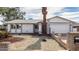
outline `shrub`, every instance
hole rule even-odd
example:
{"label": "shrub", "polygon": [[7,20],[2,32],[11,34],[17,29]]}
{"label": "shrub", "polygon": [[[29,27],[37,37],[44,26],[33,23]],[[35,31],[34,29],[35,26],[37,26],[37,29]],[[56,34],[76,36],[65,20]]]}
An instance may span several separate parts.
{"label": "shrub", "polygon": [[5,38],[9,36],[9,33],[5,31],[0,31],[0,38]]}

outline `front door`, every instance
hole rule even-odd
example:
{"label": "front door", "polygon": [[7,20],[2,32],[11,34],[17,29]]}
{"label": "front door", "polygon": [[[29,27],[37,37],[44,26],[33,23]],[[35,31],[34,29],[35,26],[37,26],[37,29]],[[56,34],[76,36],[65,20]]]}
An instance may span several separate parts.
{"label": "front door", "polygon": [[37,34],[38,32],[38,25],[36,24],[34,24],[34,33]]}

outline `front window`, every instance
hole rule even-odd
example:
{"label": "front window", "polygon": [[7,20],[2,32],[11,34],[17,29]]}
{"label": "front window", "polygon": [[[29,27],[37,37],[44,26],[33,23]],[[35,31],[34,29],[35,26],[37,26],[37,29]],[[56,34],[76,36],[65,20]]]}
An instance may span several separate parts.
{"label": "front window", "polygon": [[21,27],[21,24],[17,24],[16,27],[18,29],[22,28]]}
{"label": "front window", "polygon": [[20,29],[21,27],[21,25],[19,24],[11,24],[11,29]]}
{"label": "front window", "polygon": [[11,24],[11,29],[15,29],[16,28],[15,24]]}

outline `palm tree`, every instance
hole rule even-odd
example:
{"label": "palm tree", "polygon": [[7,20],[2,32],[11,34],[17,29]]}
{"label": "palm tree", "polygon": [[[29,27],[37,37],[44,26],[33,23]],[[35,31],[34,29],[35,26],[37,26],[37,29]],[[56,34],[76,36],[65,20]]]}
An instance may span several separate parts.
{"label": "palm tree", "polygon": [[47,7],[42,7],[42,11],[43,17],[42,29],[42,33],[45,34],[47,34],[47,24],[46,19],[47,11]]}

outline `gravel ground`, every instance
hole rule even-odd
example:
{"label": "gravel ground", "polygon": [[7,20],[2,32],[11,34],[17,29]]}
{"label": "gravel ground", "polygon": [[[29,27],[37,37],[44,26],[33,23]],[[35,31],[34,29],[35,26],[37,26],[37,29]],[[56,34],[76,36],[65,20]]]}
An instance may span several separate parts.
{"label": "gravel ground", "polygon": [[51,39],[47,39],[47,42],[41,42],[41,49],[45,51],[54,51],[65,50],[64,48],[59,45],[56,41]]}
{"label": "gravel ground", "polygon": [[[49,37],[45,36],[40,36],[26,35],[12,35],[15,37],[20,37],[25,39],[19,42],[11,43],[9,46],[9,50],[14,51],[25,51],[23,50],[28,51],[30,51],[28,50],[33,51],[55,51],[66,50],[58,44],[55,40]],[[40,39],[44,38],[48,41],[44,42]]]}
{"label": "gravel ground", "polygon": [[18,37],[25,38],[23,40],[19,42],[11,43],[9,46],[9,50],[16,51],[21,51],[25,50],[28,46],[36,42],[37,41],[39,40],[36,38],[35,39],[28,35],[14,35],[14,37]]}

